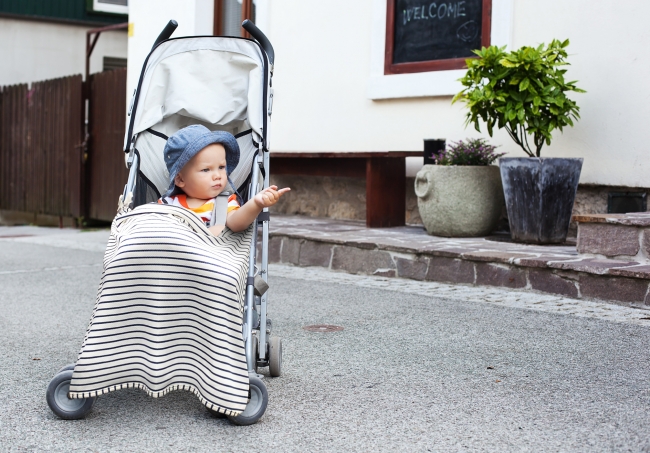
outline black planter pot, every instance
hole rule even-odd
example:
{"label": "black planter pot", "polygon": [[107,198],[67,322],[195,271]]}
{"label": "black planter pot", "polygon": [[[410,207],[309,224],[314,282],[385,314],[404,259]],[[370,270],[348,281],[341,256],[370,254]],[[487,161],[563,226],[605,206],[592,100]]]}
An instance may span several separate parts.
{"label": "black planter pot", "polygon": [[446,147],[446,139],[424,139],[424,150],[423,154],[424,160],[424,165],[430,164],[431,165],[435,164],[435,160],[431,157],[435,154],[436,156],[440,151],[444,151]]}
{"label": "black planter pot", "polygon": [[519,242],[542,244],[564,243],[566,239],[583,161],[583,158],[500,158],[499,163],[512,240]]}

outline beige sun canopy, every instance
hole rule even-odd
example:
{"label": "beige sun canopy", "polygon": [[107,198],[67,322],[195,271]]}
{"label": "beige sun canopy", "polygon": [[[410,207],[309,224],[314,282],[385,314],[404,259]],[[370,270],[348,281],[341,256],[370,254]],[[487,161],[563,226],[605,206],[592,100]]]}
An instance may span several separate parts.
{"label": "beige sun canopy", "polygon": [[250,170],[253,157],[264,137],[268,150],[268,139],[264,130],[265,70],[262,52],[256,43],[244,39],[228,38],[197,37],[172,40],[159,45],[148,59],[141,85],[137,105],[133,106],[135,147],[140,157],[140,170],[156,187],[159,193],[164,193],[168,185],[168,173],[163,160],[163,151],[167,137],[184,127],[193,124],[201,124],[212,130],[221,130],[229,132],[236,136],[241,150],[240,163],[230,176],[236,188],[245,181]]}

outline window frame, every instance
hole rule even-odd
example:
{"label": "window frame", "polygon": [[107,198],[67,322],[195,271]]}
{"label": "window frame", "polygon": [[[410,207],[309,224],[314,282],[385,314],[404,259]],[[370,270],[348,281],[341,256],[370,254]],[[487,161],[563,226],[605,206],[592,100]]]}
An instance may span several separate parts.
{"label": "window frame", "polygon": [[[384,62],[384,75],[417,73],[424,72],[442,71],[466,68],[466,59],[470,57],[413,62],[393,64],[395,9],[396,0],[387,0],[386,29],[386,36]],[[488,47],[490,44],[492,15],[492,0],[482,0],[481,47]]]}

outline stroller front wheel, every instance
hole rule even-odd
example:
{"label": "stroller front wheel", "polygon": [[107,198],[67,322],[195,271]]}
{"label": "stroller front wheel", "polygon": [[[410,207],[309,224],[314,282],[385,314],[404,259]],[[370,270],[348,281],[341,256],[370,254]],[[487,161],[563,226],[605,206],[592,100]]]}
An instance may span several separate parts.
{"label": "stroller front wheel", "polygon": [[275,336],[271,336],[269,340],[269,372],[271,377],[277,377],[281,376],[282,372],[282,343],[281,338]]}
{"label": "stroller front wheel", "polygon": [[250,398],[245,410],[239,416],[228,416],[229,421],[233,424],[242,426],[251,425],[257,422],[263,415],[267,407],[268,401],[268,393],[265,385],[262,380],[255,376],[250,376],[249,386]]}
{"label": "stroller front wheel", "polygon": [[74,420],[83,418],[91,409],[96,399],[97,398],[75,399],[68,398],[68,393],[73,373],[73,370],[67,369],[56,374],[49,384],[46,393],[46,399],[49,407],[58,417],[68,420]]}
{"label": "stroller front wheel", "polygon": [[57,373],[57,374],[67,370],[74,370],[75,364],[76,363],[74,363],[66,365],[60,369]]}

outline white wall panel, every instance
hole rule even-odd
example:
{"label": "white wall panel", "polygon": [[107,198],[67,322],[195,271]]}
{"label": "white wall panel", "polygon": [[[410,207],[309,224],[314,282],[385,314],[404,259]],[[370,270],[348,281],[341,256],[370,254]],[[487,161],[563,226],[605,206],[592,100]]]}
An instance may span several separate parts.
{"label": "white wall panel", "polygon": [[[381,64],[382,29],[386,0],[258,0],[258,22],[269,35],[277,54],[274,82],[273,149],[279,151],[338,151],[421,150],[423,138],[446,138],[453,141],[470,137],[488,136],[464,127],[465,112],[461,104],[451,105],[451,94],[458,86],[455,80],[463,71],[432,74],[381,77]],[[624,5],[600,0],[493,0],[493,41],[514,46],[535,45],[555,39],[571,39],[569,76],[589,93],[572,95],[581,107],[582,119],[575,127],[556,134],[551,146],[543,149],[544,156],[585,157],[581,183],[650,187],[646,175],[650,169],[644,126],[650,113],[650,87],[645,79],[650,72],[650,60],[644,57],[650,44],[650,30],[644,20],[650,13],[650,2],[631,0]],[[156,36],[170,17],[179,20],[180,27],[175,36],[201,34],[198,17],[214,14],[205,0],[130,0],[130,20],[134,25],[134,36],[129,39],[129,93],[134,88],[143,60]],[[496,132],[492,142],[511,155],[523,155],[504,132]],[[372,100],[378,87],[372,83],[384,84],[390,81],[393,99]],[[420,164],[413,158],[407,166],[412,175]]]}
{"label": "white wall panel", "polygon": [[[0,85],[26,83],[76,74],[85,74],[86,31],[91,28],[75,25],[66,25],[53,23],[0,18]],[[121,30],[102,33],[92,54],[90,68],[91,73],[102,71],[104,56],[127,58],[127,30]]]}
{"label": "white wall panel", "polygon": [[[270,0],[270,36],[277,52],[273,129],[275,151],[337,151],[422,150],[422,139],[443,137],[452,140],[488,135],[464,127],[464,110],[460,104],[450,105],[451,96],[416,97],[375,101],[368,99],[369,81],[373,75],[372,48],[378,9],[386,0],[331,0],[324,2],[297,0]],[[650,40],[650,31],[644,18],[650,16],[650,3],[639,0],[631,0],[624,5],[597,0],[548,1],[510,0],[505,2],[494,0],[498,23],[509,24],[510,30],[494,28],[492,36],[499,41],[510,40],[514,46],[535,45],[555,38],[571,40],[568,78],[577,80],[588,93],[573,95],[581,107],[582,119],[575,127],[556,134],[551,146],[543,148],[543,155],[551,157],[585,157],[581,183],[649,187],[650,154],[646,148],[646,123],[650,113],[650,86],[646,81],[650,68],[646,55]],[[497,132],[491,141],[512,155],[523,155],[504,132]],[[411,96],[415,89],[413,80],[404,80],[404,96]],[[409,173],[413,173],[418,165],[411,162]]]}

